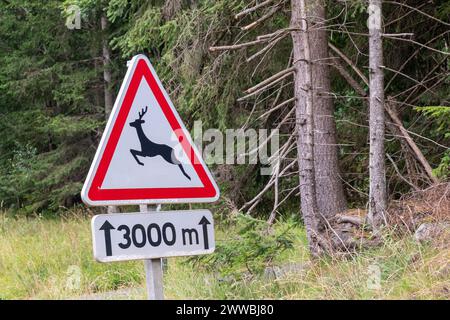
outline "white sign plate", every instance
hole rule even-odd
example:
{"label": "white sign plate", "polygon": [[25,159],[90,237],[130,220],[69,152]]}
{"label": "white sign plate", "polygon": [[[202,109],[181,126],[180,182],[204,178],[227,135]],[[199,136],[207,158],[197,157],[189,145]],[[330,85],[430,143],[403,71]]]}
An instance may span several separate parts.
{"label": "white sign plate", "polygon": [[97,215],[93,217],[91,224],[93,239],[94,258],[100,262],[109,262],[130,260],[149,259],[178,256],[198,255],[212,253],[215,248],[213,218],[210,210],[186,210],[184,211],[161,211],[149,213],[109,214]]}

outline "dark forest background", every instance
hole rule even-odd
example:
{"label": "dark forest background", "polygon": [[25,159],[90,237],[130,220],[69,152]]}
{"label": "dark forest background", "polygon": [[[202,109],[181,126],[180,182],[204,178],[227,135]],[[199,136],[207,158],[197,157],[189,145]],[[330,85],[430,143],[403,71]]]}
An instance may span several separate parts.
{"label": "dark forest background", "polygon": [[[171,0],[167,1],[127,0],[95,1],[91,0],[65,1],[49,0],[45,2],[22,0],[0,0],[0,207],[19,213],[54,212],[80,204],[80,191],[106,121],[109,107],[104,98],[109,95],[115,97],[126,70],[126,61],[139,52],[150,58],[187,127],[191,129],[195,120],[202,120],[205,128],[276,128],[289,111],[289,104],[261,118],[265,111],[293,96],[293,82],[288,79],[249,99],[238,101],[246,89],[290,65],[292,42],[290,37],[284,37],[257,59],[248,59],[263,46],[227,51],[209,51],[210,47],[250,41],[260,34],[267,34],[289,26],[290,15],[289,2],[279,2],[282,7],[262,23],[248,30],[240,28],[265,15],[266,11],[259,10],[238,19],[234,17],[252,1],[230,0]],[[397,3],[386,1],[384,5],[385,33],[413,33],[400,39],[386,39],[384,43],[386,95],[397,99],[396,111],[402,123],[431,166],[435,177],[444,182],[449,176],[450,155],[449,60],[450,30],[449,25],[450,1],[405,1]],[[331,75],[339,151],[339,163],[349,208],[366,206],[369,180],[368,171],[368,110],[364,100],[348,83],[334,67]],[[327,1],[327,9],[329,42],[347,57],[368,77],[367,4],[363,1]],[[391,132],[387,132],[386,139],[388,196],[396,200],[411,190],[428,187],[430,181],[412,152]],[[216,165],[211,168],[219,183],[222,193],[221,203],[230,208],[240,208],[266,185],[271,176],[259,176],[259,165]],[[295,165],[280,182],[281,198],[287,198],[277,210],[281,214],[298,210],[298,193],[292,191],[299,184]],[[261,216],[268,217],[273,207],[274,191],[268,190],[253,209]],[[70,29],[65,26],[71,4],[81,8],[81,29]],[[287,136],[293,129],[293,123],[283,122],[279,130]],[[410,8],[420,8],[420,13]],[[354,68],[347,71],[354,75]]]}

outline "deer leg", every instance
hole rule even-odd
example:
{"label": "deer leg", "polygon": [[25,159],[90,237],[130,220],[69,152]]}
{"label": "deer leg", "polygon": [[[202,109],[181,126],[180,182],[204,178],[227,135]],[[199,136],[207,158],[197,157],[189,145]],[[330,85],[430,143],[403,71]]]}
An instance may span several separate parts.
{"label": "deer leg", "polygon": [[179,163],[178,166],[185,177],[189,180],[191,180],[191,178],[185,171],[181,163]]}
{"label": "deer leg", "polygon": [[178,165],[179,161],[176,158],[174,154],[174,150],[168,146],[166,145],[161,145],[161,147],[158,153],[165,161],[169,163]]}
{"label": "deer leg", "polygon": [[143,163],[139,160],[137,156],[140,156],[145,157],[145,154],[141,151],[136,150],[132,149],[130,149],[130,151],[133,156],[138,164],[143,166],[145,164]]}
{"label": "deer leg", "polygon": [[191,180],[191,178],[186,172],[183,167],[181,162],[176,158],[174,150],[172,149],[171,151],[170,158],[168,161],[167,159],[165,160],[173,164],[178,166],[184,176],[189,180]]}

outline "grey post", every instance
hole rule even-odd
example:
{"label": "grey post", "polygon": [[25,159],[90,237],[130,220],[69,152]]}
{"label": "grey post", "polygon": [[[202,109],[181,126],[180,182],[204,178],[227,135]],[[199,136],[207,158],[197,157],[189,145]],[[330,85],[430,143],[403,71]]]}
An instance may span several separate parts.
{"label": "grey post", "polygon": [[108,214],[117,213],[119,212],[119,210],[118,206],[107,206],[107,212]]}
{"label": "grey post", "polygon": [[[144,263],[146,275],[146,282],[148,297],[149,300],[164,300],[163,287],[163,278],[162,261],[161,257],[156,259],[150,259],[144,260]],[[160,211],[160,205],[140,205],[140,212],[147,213],[153,211]]]}

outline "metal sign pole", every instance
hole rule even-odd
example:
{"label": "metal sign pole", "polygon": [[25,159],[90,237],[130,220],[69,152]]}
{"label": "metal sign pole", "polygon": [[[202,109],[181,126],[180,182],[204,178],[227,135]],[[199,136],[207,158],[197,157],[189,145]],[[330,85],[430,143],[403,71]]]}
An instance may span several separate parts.
{"label": "metal sign pole", "polygon": [[[144,263],[146,275],[146,282],[148,298],[150,300],[164,300],[163,285],[163,278],[162,261],[161,257],[156,259],[150,259],[144,260]],[[153,211],[160,211],[160,205],[140,205],[140,212],[147,213]]]}
{"label": "metal sign pole", "polygon": [[118,206],[107,206],[107,212],[108,214],[117,213],[119,212]]}

